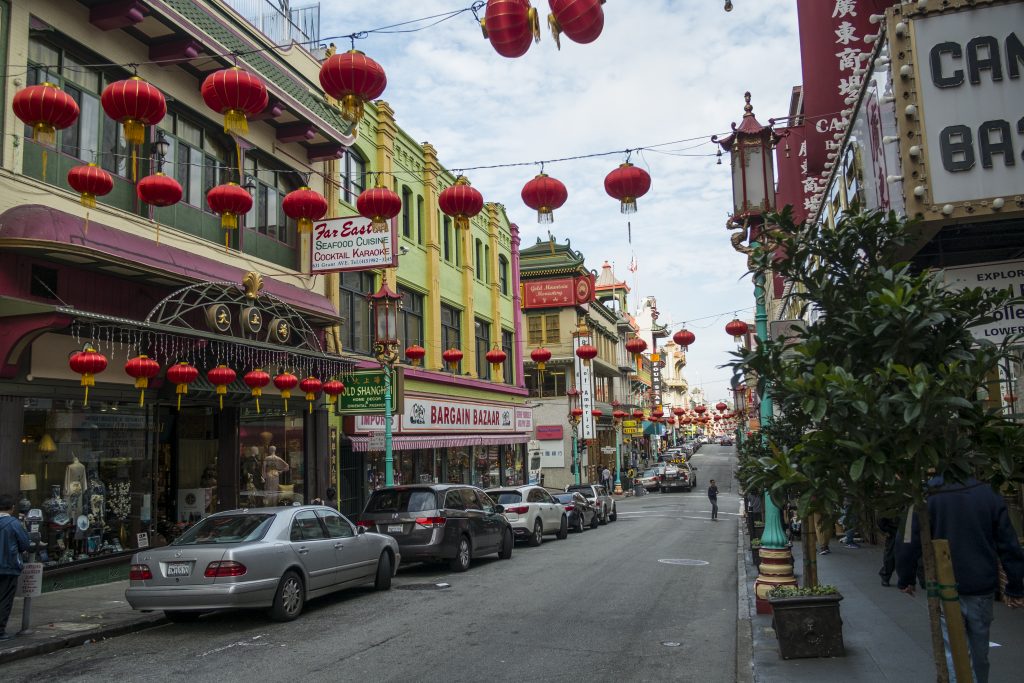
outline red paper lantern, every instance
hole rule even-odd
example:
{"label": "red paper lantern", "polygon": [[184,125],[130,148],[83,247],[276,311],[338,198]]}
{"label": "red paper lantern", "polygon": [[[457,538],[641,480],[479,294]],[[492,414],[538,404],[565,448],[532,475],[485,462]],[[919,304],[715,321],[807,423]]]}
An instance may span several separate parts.
{"label": "red paper lantern", "polygon": [[634,419],[642,419],[644,415],[643,410],[639,409],[635,409],[634,411],[633,409],[632,415]]}
{"label": "red paper lantern", "polygon": [[682,417],[685,413],[686,412],[683,408],[679,407],[675,407],[672,411],[674,415],[678,417]]}
{"label": "red paper lantern", "polygon": [[735,317],[733,320],[726,324],[725,331],[729,334],[733,336],[735,340],[739,340],[749,332],[749,325]]}
{"label": "red paper lantern", "polygon": [[195,367],[184,361],[169,366],[166,373],[167,380],[176,385],[177,403],[177,408],[180,412],[181,399],[182,395],[187,395],[188,391],[188,385],[195,381],[198,377],[199,373]]}
{"label": "red paper lantern", "polygon": [[262,112],[268,106],[269,98],[266,87],[260,78],[238,67],[232,67],[217,71],[207,76],[201,87],[201,96],[208,107],[218,113],[224,115],[224,132],[244,135],[248,133],[247,121],[249,116],[254,116]]}
{"label": "red paper lantern", "polygon": [[91,163],[72,167],[68,172],[67,177],[69,186],[80,194],[80,200],[82,205],[89,208],[96,208],[96,196],[104,196],[113,190],[113,179],[109,173],[95,164]]}
{"label": "red paper lantern", "polygon": [[327,401],[329,405],[334,405],[337,401],[339,396],[345,392],[345,386],[340,380],[331,379],[323,384],[323,391],[327,396]]}
{"label": "red paper lantern", "polygon": [[380,97],[387,85],[386,73],[379,64],[358,50],[353,49],[344,53],[334,54],[323,62],[319,76],[320,82],[325,92],[341,102],[341,114],[344,119],[354,124],[358,124],[364,114],[364,104]]}
{"label": "red paper lantern", "polygon": [[641,355],[647,348],[647,342],[638,336],[634,336],[625,343],[626,350],[633,355],[635,364],[637,367],[638,372],[641,364]]}
{"label": "red paper lantern", "polygon": [[446,350],[442,353],[442,357],[445,363],[452,366],[452,370],[454,371],[455,367],[463,358],[463,352],[457,348],[452,347]]}
{"label": "red paper lantern", "polygon": [[40,84],[26,87],[16,93],[13,98],[12,107],[15,114],[18,118],[33,129],[32,140],[51,146],[55,143],[55,131],[71,126],[77,119],[80,111],[78,105],[72,97],[52,83],[45,82]]}
{"label": "red paper lantern", "polygon": [[249,212],[253,205],[253,199],[247,190],[235,183],[230,182],[212,187],[207,193],[206,199],[211,211],[221,216],[221,227],[226,230],[233,230],[238,228],[238,217]]}
{"label": "red paper lantern", "polygon": [[91,346],[87,346],[84,350],[73,353],[68,360],[71,370],[81,375],[80,386],[85,388],[83,407],[88,405],[89,388],[96,385],[94,376],[105,370],[108,363],[107,358],[102,354],[98,352]]}
{"label": "red paper lantern", "polygon": [[582,344],[575,350],[575,354],[581,359],[583,360],[584,364],[589,365],[592,359],[598,355],[598,349],[594,346],[590,344]]}
{"label": "red paper lantern", "polygon": [[426,351],[421,345],[413,344],[405,349],[405,354],[407,358],[411,360],[414,366],[419,366],[425,356]]}
{"label": "red paper lantern", "polygon": [[163,119],[167,111],[166,101],[160,90],[137,76],[111,83],[101,93],[101,105],[108,117],[122,124],[126,142],[134,146],[144,143],[146,127],[155,125]]}
{"label": "red paper lantern", "polygon": [[300,382],[300,390],[304,392],[309,408],[309,413],[313,413],[313,406],[323,388],[322,381],[313,376],[308,376]]}
{"label": "red paper lantern", "polygon": [[144,391],[149,385],[149,380],[155,378],[159,373],[161,368],[158,362],[145,355],[140,355],[127,361],[124,367],[125,372],[135,380],[135,388],[140,389],[139,404],[141,408],[144,404]]}
{"label": "red paper lantern", "polygon": [[591,412],[592,416],[596,418],[600,418],[603,414],[603,411],[595,408]]}
{"label": "red paper lantern", "polygon": [[453,218],[456,229],[469,229],[471,218],[477,215],[482,211],[484,203],[482,194],[470,185],[465,176],[459,175],[453,185],[443,190],[438,197],[438,204],[440,209],[444,214]]}
{"label": "red paper lantern", "polygon": [[681,347],[684,351],[688,351],[688,346],[695,342],[695,335],[684,328],[684,329],[677,332],[672,337],[674,342]]}
{"label": "red paper lantern", "polygon": [[262,394],[262,389],[270,383],[271,379],[269,374],[259,368],[250,371],[243,376],[243,380],[246,385],[250,387],[251,395],[255,400],[256,409],[258,413],[260,412],[259,399]]}
{"label": "red paper lantern", "polygon": [[570,410],[570,414],[574,421],[578,421],[584,413],[583,409],[579,408],[573,408]]}
{"label": "red paper lantern", "polygon": [[560,208],[566,202],[568,195],[567,190],[562,182],[542,172],[525,184],[521,192],[521,196],[525,204],[538,212],[538,223],[544,224],[553,223],[553,210]]}
{"label": "red paper lantern", "polygon": [[223,398],[227,391],[227,386],[236,381],[237,377],[237,373],[232,369],[223,364],[210,369],[207,373],[207,377],[211,384],[215,386],[219,401],[220,409],[223,410]]}
{"label": "red paper lantern", "polygon": [[494,372],[497,373],[499,367],[507,358],[507,354],[499,348],[495,347],[488,351],[485,355],[486,360],[491,364]]}
{"label": "red paper lantern", "polygon": [[626,214],[636,213],[636,200],[648,192],[651,185],[650,175],[643,169],[626,162],[608,174],[604,181],[605,190],[612,197],[619,200],[621,213]]}
{"label": "red paper lantern", "polygon": [[282,209],[287,216],[296,220],[298,234],[311,233],[314,221],[321,219],[328,212],[328,205],[324,196],[308,187],[304,186],[288,193],[282,201]]}
{"label": "red paper lantern", "polygon": [[706,406],[702,405],[699,405],[695,406],[694,410],[698,415],[702,415],[707,410]]}
{"label": "red paper lantern", "polygon": [[570,40],[582,44],[586,44],[594,41],[599,37],[603,29],[604,17],[602,5],[605,0],[548,0],[552,12],[548,17],[548,23],[557,46],[560,50],[560,43],[559,34],[564,33]]}
{"label": "red paper lantern", "polygon": [[725,411],[728,406],[725,402],[719,402],[715,404],[715,408],[720,412]]}
{"label": "red paper lantern", "polygon": [[288,400],[291,396],[291,390],[298,386],[299,382],[298,378],[293,374],[289,372],[284,372],[274,377],[273,382],[276,388],[278,388],[284,402],[284,411],[288,412]]}
{"label": "red paper lantern", "polygon": [[159,172],[140,179],[136,185],[137,194],[141,201],[152,206],[163,207],[170,206],[179,202],[183,195],[182,187],[175,179]]}
{"label": "red paper lantern", "polygon": [[625,418],[628,414],[627,412],[620,409],[617,409],[612,412],[613,419],[619,422]]}
{"label": "red paper lantern", "polygon": [[551,359],[552,355],[550,351],[543,347],[539,347],[531,351],[531,359],[536,365],[538,371],[543,372],[545,368],[545,364]]}
{"label": "red paper lantern", "polygon": [[508,58],[518,58],[528,51],[532,40],[539,42],[540,38],[539,16],[536,9],[531,6],[529,0],[488,0],[484,19],[480,21],[484,36],[500,56]]}
{"label": "red paper lantern", "polygon": [[399,214],[402,209],[402,201],[398,194],[388,188],[379,186],[365,190],[357,197],[356,206],[361,216],[371,219],[371,232],[387,232],[389,228],[387,222]]}

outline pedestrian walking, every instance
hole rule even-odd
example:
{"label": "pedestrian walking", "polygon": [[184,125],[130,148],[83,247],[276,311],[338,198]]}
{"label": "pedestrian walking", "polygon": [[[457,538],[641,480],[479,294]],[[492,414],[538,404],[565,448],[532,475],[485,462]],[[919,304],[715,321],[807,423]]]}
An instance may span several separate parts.
{"label": "pedestrian walking", "polygon": [[0,641],[12,639],[15,635],[6,633],[6,627],[12,608],[19,576],[23,569],[22,554],[29,549],[29,537],[20,520],[13,516],[14,497],[3,493],[0,497]]}
{"label": "pedestrian walking", "polygon": [[891,585],[891,578],[895,570],[896,562],[895,551],[898,529],[898,519],[891,517],[880,517],[877,522],[877,527],[885,536],[882,565],[879,571],[881,579],[881,585],[887,587]]}
{"label": "pedestrian walking", "polygon": [[831,540],[835,534],[834,523],[831,517],[824,512],[816,512],[814,515],[814,523],[815,531],[818,541],[818,555],[826,555],[830,553],[830,544]]}
{"label": "pedestrian walking", "polygon": [[[933,539],[948,539],[950,553],[970,652],[971,664],[977,683],[987,683],[989,679],[989,632],[993,614],[994,595],[999,586],[999,566],[1000,562],[1006,574],[1005,604],[1010,608],[1024,607],[1024,555],[1009,517],[1005,501],[990,485],[971,478],[962,483],[945,484],[940,476],[929,481],[928,511]],[[917,516],[912,519],[911,540],[899,539],[896,548],[898,588],[913,598],[921,548]],[[951,659],[947,642],[947,662]]]}
{"label": "pedestrian walking", "polygon": [[843,524],[844,534],[841,543],[844,547],[852,549],[858,549],[861,547],[855,541],[855,527],[857,520],[854,512],[852,503],[846,500],[839,523]]}
{"label": "pedestrian walking", "polygon": [[609,493],[611,492],[611,484],[612,476],[610,470],[605,466],[601,472],[601,481],[604,486]]}
{"label": "pedestrian walking", "polygon": [[711,479],[708,487],[707,494],[712,507],[711,514],[711,519],[717,521],[718,507],[717,500],[718,492],[718,488],[714,479]]}

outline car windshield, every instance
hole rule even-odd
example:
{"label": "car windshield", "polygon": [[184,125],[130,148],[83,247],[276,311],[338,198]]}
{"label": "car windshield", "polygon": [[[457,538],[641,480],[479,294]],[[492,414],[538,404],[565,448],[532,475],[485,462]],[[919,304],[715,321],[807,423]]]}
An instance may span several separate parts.
{"label": "car windshield", "polygon": [[650,477],[655,476],[659,473],[659,469],[647,469],[643,474],[644,477]]}
{"label": "car windshield", "polygon": [[365,512],[370,514],[382,513],[417,512],[437,509],[436,496],[432,490],[416,489],[388,489],[374,492],[367,504]]}
{"label": "car windshield", "polygon": [[261,539],[271,524],[274,518],[274,514],[242,513],[238,514],[208,517],[194,526],[173,542],[173,545],[240,543],[255,541]]}
{"label": "car windshield", "polygon": [[586,497],[594,497],[594,493],[592,487],[588,486],[570,486],[568,490],[570,492],[577,491]]}
{"label": "car windshield", "polygon": [[562,493],[560,494],[553,494],[553,498],[556,502],[563,503],[572,503],[574,500],[574,495],[571,493]]}
{"label": "car windshield", "polygon": [[522,502],[522,494],[518,491],[491,491],[487,493],[496,503],[505,505]]}

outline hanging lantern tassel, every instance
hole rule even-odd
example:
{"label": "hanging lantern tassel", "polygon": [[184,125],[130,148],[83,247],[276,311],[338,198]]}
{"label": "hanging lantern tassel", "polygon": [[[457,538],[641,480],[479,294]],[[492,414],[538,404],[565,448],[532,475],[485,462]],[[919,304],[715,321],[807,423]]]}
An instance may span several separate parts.
{"label": "hanging lantern tassel", "polygon": [[188,391],[188,384],[181,383],[176,386],[177,402],[177,410],[180,411],[181,403],[181,399],[182,395],[187,395]]}
{"label": "hanging lantern tassel", "polygon": [[541,39],[539,15],[536,8],[530,7],[528,14],[530,29],[535,44],[539,44]]}

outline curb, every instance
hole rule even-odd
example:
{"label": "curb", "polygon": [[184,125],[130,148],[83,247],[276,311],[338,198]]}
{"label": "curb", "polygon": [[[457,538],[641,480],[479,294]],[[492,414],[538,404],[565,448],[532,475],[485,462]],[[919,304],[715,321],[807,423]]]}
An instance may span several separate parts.
{"label": "curb", "polygon": [[40,641],[22,646],[16,645],[10,649],[0,649],[0,665],[15,661],[53,652],[63,649],[82,645],[92,642],[116,637],[170,623],[163,615],[151,615],[131,622],[118,624],[87,631]]}
{"label": "curb", "polygon": [[736,656],[736,683],[751,683],[755,680],[753,660],[753,637],[752,624],[746,567],[746,548],[744,530],[744,525],[741,518],[737,528],[738,541],[737,556],[737,601]]}

